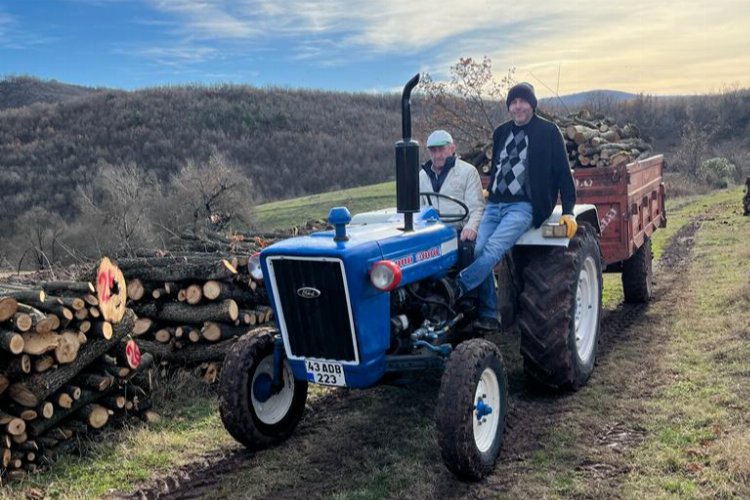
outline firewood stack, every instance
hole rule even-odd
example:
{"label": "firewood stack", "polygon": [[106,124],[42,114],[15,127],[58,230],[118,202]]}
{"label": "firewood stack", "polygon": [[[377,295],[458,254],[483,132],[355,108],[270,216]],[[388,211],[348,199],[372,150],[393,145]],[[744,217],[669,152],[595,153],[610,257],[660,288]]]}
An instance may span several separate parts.
{"label": "firewood stack", "polygon": [[[633,124],[618,125],[611,119],[599,114],[594,115],[585,108],[576,113],[563,118],[538,112],[539,115],[555,123],[563,135],[568,156],[572,168],[581,168],[606,167],[624,165],[650,156],[652,149],[651,145],[641,138],[638,128]],[[464,160],[476,166],[482,175],[489,175],[491,169],[492,143],[476,144],[472,150],[460,155]]]}
{"label": "firewood stack", "polygon": [[250,274],[248,255],[240,256],[223,253],[181,252],[159,256],[122,259],[117,262],[127,279],[128,304],[138,316],[132,333],[141,350],[152,354],[164,364],[193,367],[198,366],[207,382],[212,383],[216,380],[220,364],[229,348],[238,337],[259,326],[265,325],[272,321],[272,311],[264,289]]}
{"label": "firewood stack", "polygon": [[601,115],[592,115],[586,108],[565,118],[556,120],[556,123],[561,130],[566,141],[566,147],[572,167],[577,168],[603,167],[624,165],[647,157],[651,154],[652,146],[640,138],[640,133],[636,125],[628,124],[620,126],[612,120]]}
{"label": "firewood stack", "polygon": [[168,243],[170,250],[153,249],[136,251],[138,257],[118,260],[118,265],[127,279],[128,304],[138,316],[133,333],[141,350],[151,353],[164,365],[196,368],[207,383],[213,383],[217,378],[221,362],[236,338],[255,328],[272,326],[273,313],[260,276],[252,277],[249,265],[252,256],[275,241],[330,228],[325,220],[310,220],[304,224],[285,231],[270,233],[245,233],[236,231],[226,234],[204,231],[199,234],[189,231],[184,231]]}
{"label": "firewood stack", "polygon": [[125,311],[125,283],[117,267],[104,258],[98,269],[95,286],[88,282],[43,282],[32,285],[0,284],[0,426],[0,470],[3,480],[20,478],[75,446],[73,437],[102,427],[110,421],[124,418],[134,413],[141,414],[149,408],[148,392],[142,378],[153,362],[150,355],[141,356],[134,342],[128,338],[134,323],[133,314]]}

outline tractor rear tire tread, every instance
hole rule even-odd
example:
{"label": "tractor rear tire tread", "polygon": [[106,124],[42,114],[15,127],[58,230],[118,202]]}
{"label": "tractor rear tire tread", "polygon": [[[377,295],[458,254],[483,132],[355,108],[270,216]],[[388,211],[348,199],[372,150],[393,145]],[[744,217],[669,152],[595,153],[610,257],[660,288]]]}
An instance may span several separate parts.
{"label": "tractor rear tire tread", "polygon": [[[598,261],[598,266],[601,270],[601,253],[596,232],[590,224],[582,222],[568,247],[555,247],[539,253],[524,269],[525,286],[521,295],[518,322],[521,335],[521,349],[526,374],[544,386],[561,389],[578,389],[586,383],[593,369],[593,362],[588,366],[581,366],[575,346],[574,319],[577,288],[577,278],[587,254],[593,254]],[[599,331],[599,323],[597,323],[594,350],[591,356],[595,357]],[[600,292],[599,305],[601,309],[601,271],[598,276]],[[598,319],[602,316],[600,309]]]}

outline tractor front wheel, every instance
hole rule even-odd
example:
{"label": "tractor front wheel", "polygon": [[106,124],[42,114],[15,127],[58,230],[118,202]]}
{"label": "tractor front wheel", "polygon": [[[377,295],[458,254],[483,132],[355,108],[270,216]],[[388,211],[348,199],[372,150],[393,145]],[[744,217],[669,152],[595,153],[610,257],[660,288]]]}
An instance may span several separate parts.
{"label": "tractor front wheel", "polygon": [[274,351],[274,337],[270,331],[259,334],[247,334],[239,339],[228,353],[222,366],[219,390],[220,402],[220,416],[225,427],[232,437],[245,446],[251,449],[262,449],[285,439],[292,433],[302,416],[307,395],[307,382],[295,380],[291,368],[284,357],[282,369],[282,386],[273,387]]}
{"label": "tractor front wheel", "polygon": [[500,352],[494,344],[484,339],[473,339],[461,343],[451,355],[442,378],[436,409],[436,424],[440,449],[447,468],[459,477],[478,480],[492,471],[502,445],[507,403],[507,378]]}

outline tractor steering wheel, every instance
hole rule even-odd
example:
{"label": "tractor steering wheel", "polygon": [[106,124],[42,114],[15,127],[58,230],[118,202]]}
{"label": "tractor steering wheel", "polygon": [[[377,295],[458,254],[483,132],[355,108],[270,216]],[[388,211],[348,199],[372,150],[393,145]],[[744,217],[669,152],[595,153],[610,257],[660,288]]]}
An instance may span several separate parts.
{"label": "tractor steering wheel", "polygon": [[458,205],[462,211],[461,213],[441,213],[437,208],[436,210],[442,222],[450,224],[453,223],[459,223],[464,221],[468,218],[470,210],[468,206],[462,201],[454,197],[445,194],[434,192],[419,192],[420,196],[425,196],[427,199],[429,204],[432,205],[430,198],[433,197],[446,199]]}

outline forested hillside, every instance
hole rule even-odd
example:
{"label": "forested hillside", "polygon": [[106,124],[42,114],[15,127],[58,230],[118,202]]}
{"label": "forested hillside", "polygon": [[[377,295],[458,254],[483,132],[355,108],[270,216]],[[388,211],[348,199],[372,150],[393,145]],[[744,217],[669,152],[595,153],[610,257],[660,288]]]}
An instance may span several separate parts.
{"label": "forested hillside", "polygon": [[87,96],[102,90],[88,87],[66,84],[55,81],[44,81],[32,77],[20,76],[14,76],[0,80],[0,110],[15,108],[41,103],[56,103]]}
{"label": "forested hillside", "polygon": [[206,163],[212,154],[218,153],[252,181],[256,200],[270,200],[383,181],[393,174],[392,157],[393,145],[400,131],[397,97],[273,89],[258,89],[244,86],[158,88],[133,92],[111,91],[95,93],[86,98],[0,111],[0,167],[3,173],[0,195],[5,220],[36,206],[41,206],[66,218],[73,216],[73,201],[76,187],[89,185],[101,165],[133,165],[152,174],[158,181],[165,181],[188,162]]}

